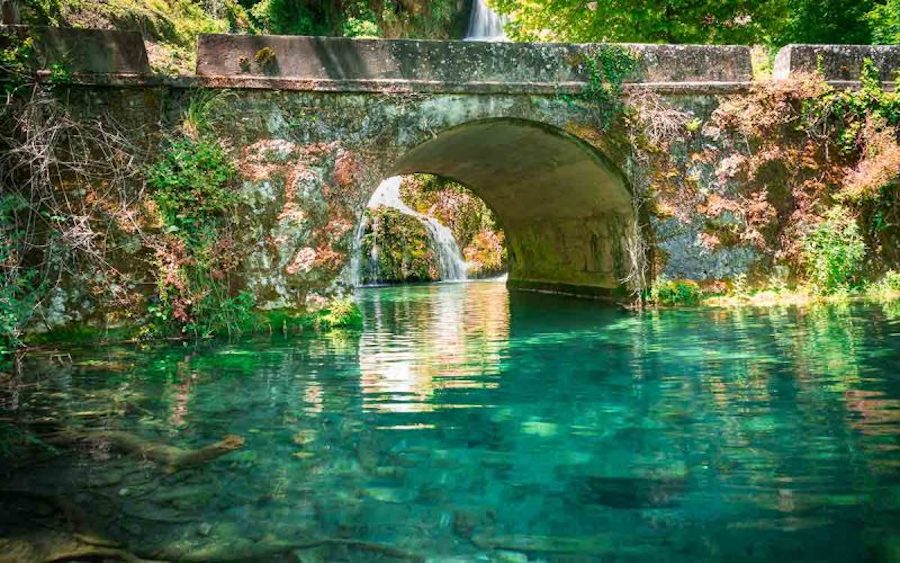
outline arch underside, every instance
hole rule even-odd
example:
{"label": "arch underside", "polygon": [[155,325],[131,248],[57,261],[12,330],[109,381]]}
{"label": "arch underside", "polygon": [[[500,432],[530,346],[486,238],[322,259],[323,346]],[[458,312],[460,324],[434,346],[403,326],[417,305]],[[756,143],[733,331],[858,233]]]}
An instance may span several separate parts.
{"label": "arch underside", "polygon": [[624,276],[624,238],[633,217],[629,191],[620,173],[589,145],[557,129],[530,121],[499,119],[471,122],[446,131],[410,150],[394,167],[393,174],[431,173],[452,179],[468,187],[494,211],[506,233],[509,258],[509,287],[613,297]]}

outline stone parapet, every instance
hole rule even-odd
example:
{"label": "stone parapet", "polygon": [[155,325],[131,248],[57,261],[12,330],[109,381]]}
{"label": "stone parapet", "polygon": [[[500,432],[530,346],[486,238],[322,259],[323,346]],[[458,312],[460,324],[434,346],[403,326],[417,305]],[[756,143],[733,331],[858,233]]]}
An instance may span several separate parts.
{"label": "stone parapet", "polygon": [[146,50],[141,34],[137,32],[91,29],[12,26],[0,26],[0,45],[4,42],[22,40],[31,35],[35,37],[34,51],[31,62],[34,68],[40,70],[50,69],[54,64],[62,65],[66,72],[76,74],[94,74],[149,75],[151,71]]}
{"label": "stone parapet", "polygon": [[[202,76],[235,78],[261,76],[313,80],[394,80],[460,84],[471,83],[581,83],[589,79],[589,70],[583,62],[603,48],[601,44],[513,43],[407,40],[384,40],[291,36],[214,35],[202,35],[199,40],[197,74]],[[622,44],[637,56],[639,68],[632,80],[636,82],[740,82],[751,79],[750,50],[742,46],[713,46]]]}
{"label": "stone parapet", "polygon": [[799,44],[785,46],[778,53],[775,60],[774,75],[775,79],[785,79],[798,74],[818,72],[823,73],[823,78],[829,81],[858,81],[864,59],[871,59],[879,69],[881,80],[886,82],[896,80],[897,73],[900,72],[900,46],[870,45],[819,45]]}

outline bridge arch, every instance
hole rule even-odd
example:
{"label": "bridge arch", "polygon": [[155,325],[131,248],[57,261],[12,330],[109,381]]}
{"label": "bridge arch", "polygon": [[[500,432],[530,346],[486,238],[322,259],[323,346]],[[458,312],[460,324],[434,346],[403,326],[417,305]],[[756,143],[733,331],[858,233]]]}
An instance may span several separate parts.
{"label": "bridge arch", "polygon": [[418,173],[428,173],[452,179],[466,186],[492,209],[505,231],[509,258],[509,286],[517,288],[612,297],[618,293],[627,274],[625,252],[627,234],[633,232],[635,218],[629,186],[623,174],[602,154],[587,143],[555,126],[532,120],[504,117],[474,120],[448,128],[406,151],[388,171],[390,176]]}

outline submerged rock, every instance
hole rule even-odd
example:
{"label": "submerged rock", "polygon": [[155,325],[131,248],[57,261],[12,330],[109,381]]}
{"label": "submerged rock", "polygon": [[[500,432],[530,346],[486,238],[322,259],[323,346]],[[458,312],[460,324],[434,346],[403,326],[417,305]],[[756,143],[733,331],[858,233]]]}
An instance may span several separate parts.
{"label": "submerged rock", "polygon": [[676,502],[678,496],[684,491],[685,485],[684,479],[662,479],[635,477],[611,477],[589,476],[575,479],[570,490],[574,496],[573,502],[577,504],[594,504],[623,509],[633,509],[670,506]]}

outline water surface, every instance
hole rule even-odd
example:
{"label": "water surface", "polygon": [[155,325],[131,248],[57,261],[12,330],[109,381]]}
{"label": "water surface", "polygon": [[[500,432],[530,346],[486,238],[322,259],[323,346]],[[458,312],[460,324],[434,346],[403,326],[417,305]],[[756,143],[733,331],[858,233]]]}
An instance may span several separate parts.
{"label": "water surface", "polygon": [[482,282],[360,290],[365,331],[251,339],[234,344],[78,349],[69,357],[31,356],[18,386],[3,391],[0,416],[48,432],[62,424],[79,432],[123,431],[155,444],[198,449],[232,434],[244,438],[244,448],[175,472],[98,440],[46,449],[38,446],[2,459],[0,546],[34,545],[40,537],[89,531],[144,557],[227,560],[381,560],[410,559],[526,561],[663,560],[896,560],[900,551],[900,306],[861,304],[805,309],[667,310],[637,314],[582,300],[507,292],[502,284]]}

